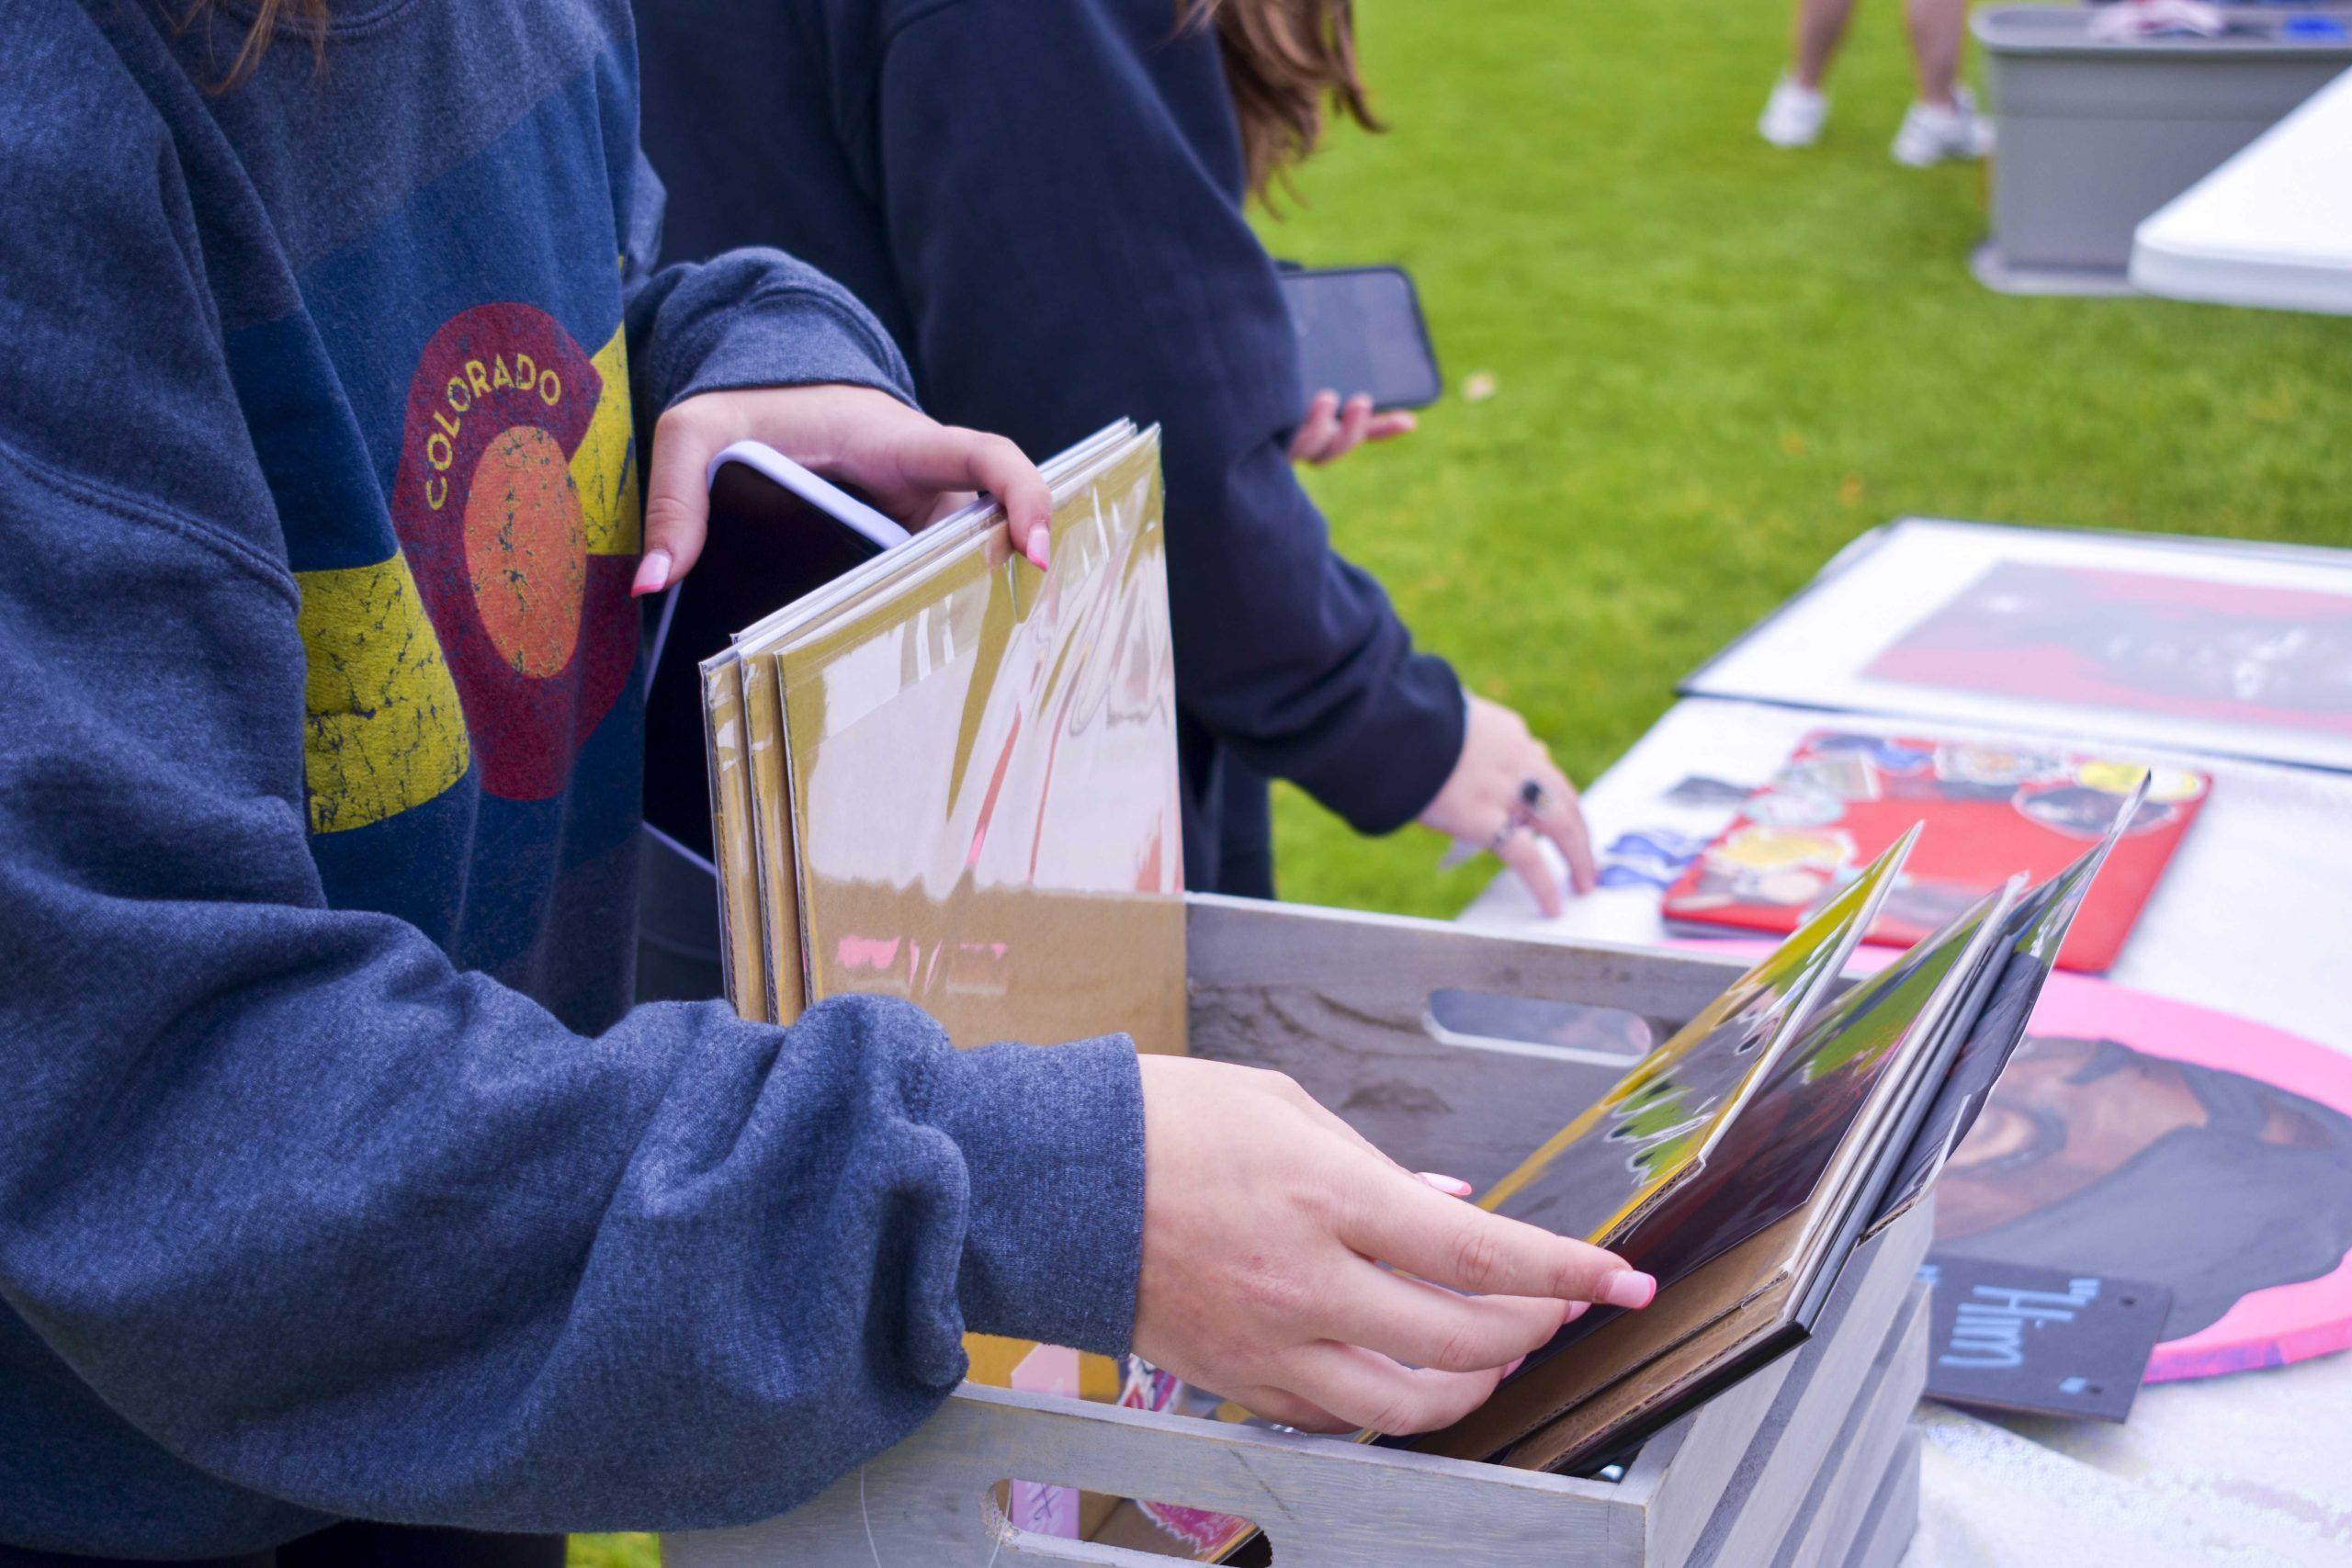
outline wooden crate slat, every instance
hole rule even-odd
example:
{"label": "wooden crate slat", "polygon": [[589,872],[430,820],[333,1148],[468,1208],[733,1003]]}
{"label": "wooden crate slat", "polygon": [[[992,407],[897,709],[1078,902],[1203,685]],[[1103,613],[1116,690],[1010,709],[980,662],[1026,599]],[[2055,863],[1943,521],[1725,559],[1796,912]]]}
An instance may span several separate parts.
{"label": "wooden crate slat", "polygon": [[[1898,1316],[1912,1290],[1932,1231],[1931,1206],[1923,1205],[1859,1249],[1843,1272],[1814,1340],[1797,1353],[1802,1359],[1714,1513],[1707,1521],[1689,1562],[1705,1568],[1753,1568],[1771,1561],[1851,1412],[1874,1362],[1889,1348]],[[1833,1312],[1841,1322],[1828,1326]]]}
{"label": "wooden crate slat", "polygon": [[1773,1561],[1773,1568],[1820,1568],[1843,1562],[1858,1536],[1893,1452],[1898,1450],[1925,1385],[1930,1334],[1927,1286],[1915,1283],[1888,1355],[1873,1367],[1854,1411],[1833,1447],[1831,1462],[1823,1467]]}
{"label": "wooden crate slat", "polygon": [[1447,1561],[1474,1528],[1482,1562],[1551,1568],[1564,1560],[1606,1568],[1634,1568],[1642,1562],[1642,1507],[1609,1485],[1237,1426],[967,1386],[914,1434],[863,1471],[844,1478],[801,1509],[746,1529],[672,1536],[664,1544],[670,1568],[870,1568],[876,1551],[885,1565],[1005,1562],[1168,1563],[1141,1554],[1003,1533],[990,1489],[1012,1478],[1177,1503],[1248,1517],[1265,1529],[1284,1568],[1357,1568],[1367,1563]]}
{"label": "wooden crate slat", "polygon": [[1864,1519],[1857,1540],[1845,1561],[1842,1568],[1895,1568],[1904,1560],[1917,1529],[1921,1486],[1921,1434],[1915,1425],[1905,1431]]}
{"label": "wooden crate slat", "polygon": [[1624,1075],[1637,1057],[1591,1055],[1532,1043],[1445,1041],[1433,1034],[1429,998],[1447,987],[1629,1010],[1663,1030],[1681,1023],[1742,972],[1742,965],[1692,956],[1502,937],[1435,922],[1195,895],[1188,901],[1189,1039],[1193,1054],[1285,1072],[1408,1168],[1443,1170],[1483,1188],[1499,1179]]}

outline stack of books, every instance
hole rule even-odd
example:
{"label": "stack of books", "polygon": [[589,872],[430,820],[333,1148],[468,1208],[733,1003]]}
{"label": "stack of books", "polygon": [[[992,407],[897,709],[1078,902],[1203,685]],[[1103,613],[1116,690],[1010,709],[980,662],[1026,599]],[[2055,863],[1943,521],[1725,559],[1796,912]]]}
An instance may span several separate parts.
{"label": "stack of books", "polygon": [[850,992],[905,996],[933,1014],[958,1044],[1071,1039],[1125,1031],[1146,1050],[1182,1050],[1184,1032],[1181,822],[1157,433],[1122,422],[1055,458],[1043,469],[1056,497],[1047,572],[1012,550],[1001,508],[972,504],[750,626],[698,666],[729,998],[745,1016],[786,1023],[822,998]]}

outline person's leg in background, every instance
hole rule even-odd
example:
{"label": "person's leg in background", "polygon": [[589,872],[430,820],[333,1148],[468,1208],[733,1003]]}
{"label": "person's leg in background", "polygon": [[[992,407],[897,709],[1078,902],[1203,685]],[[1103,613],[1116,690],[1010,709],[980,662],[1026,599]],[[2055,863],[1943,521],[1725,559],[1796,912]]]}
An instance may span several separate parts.
{"label": "person's leg in background", "polygon": [[1855,0],[1799,0],[1793,26],[1792,57],[1788,72],[1776,85],[1758,123],[1759,133],[1771,144],[1786,148],[1807,146],[1817,141],[1828,112],[1828,100],[1823,85],[1844,38],[1854,9]]}
{"label": "person's leg in background", "polygon": [[1918,84],[1918,94],[1893,143],[1893,157],[1914,167],[1948,160],[1983,158],[1992,150],[1992,127],[1978,114],[1974,99],[1958,81],[1966,28],[1969,0],[1906,0],[1906,23]]}

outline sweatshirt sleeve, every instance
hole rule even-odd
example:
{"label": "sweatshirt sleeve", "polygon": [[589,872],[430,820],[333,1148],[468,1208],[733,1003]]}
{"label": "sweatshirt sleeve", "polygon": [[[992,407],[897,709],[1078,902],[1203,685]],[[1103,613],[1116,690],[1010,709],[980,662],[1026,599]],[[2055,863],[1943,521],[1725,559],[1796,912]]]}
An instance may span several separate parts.
{"label": "sweatshirt sleeve", "polygon": [[1134,1056],[1125,1041],[956,1052],[921,1013],[875,998],[828,1003],[790,1031],[744,1023],[716,1004],[645,1006],[599,1037],[576,1035],[524,996],[452,964],[411,925],[324,906],[300,800],[304,656],[274,511],[223,365],[195,218],[163,131],[89,107],[89,84],[62,73],[43,114],[0,113],[0,156],[16,198],[45,220],[0,231],[0,332],[22,372],[0,380],[0,1302],[82,1387],[153,1441],[211,1476],[320,1513],[507,1529],[707,1527],[794,1506],[922,1420],[964,1371],[959,1336],[973,1329],[1118,1352],[1130,1336],[1141,1202],[1141,1110]]}
{"label": "sweatshirt sleeve", "polygon": [[1415,648],[1378,583],[1333,551],[1326,523],[1295,478],[1284,443],[1305,410],[1294,334],[1272,264],[1206,157],[1235,137],[1215,47],[1204,39],[1175,39],[1165,0],[952,0],[917,6],[886,42],[871,109],[878,189],[910,313],[924,399],[960,423],[1004,432],[1035,453],[1124,415],[1164,425],[1170,595],[1181,702],[1260,772],[1294,780],[1363,832],[1386,832],[1418,816],[1451,773],[1463,739],[1464,696],[1449,667]]}
{"label": "sweatshirt sleeve", "polygon": [[639,152],[632,171],[625,287],[634,396],[650,419],[686,397],[729,389],[841,383],[874,388],[912,403],[911,382],[903,356],[886,331],[848,290],[818,270],[777,250],[743,247],[704,260],[656,267],[665,193],[656,171]]}

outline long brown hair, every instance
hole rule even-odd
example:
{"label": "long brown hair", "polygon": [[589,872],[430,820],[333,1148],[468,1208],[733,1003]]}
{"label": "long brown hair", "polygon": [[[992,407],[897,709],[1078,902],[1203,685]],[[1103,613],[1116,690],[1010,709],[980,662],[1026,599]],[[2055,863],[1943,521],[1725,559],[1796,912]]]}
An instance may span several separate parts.
{"label": "long brown hair", "polygon": [[[310,35],[314,62],[322,61],[329,15],[329,0],[256,0],[250,24],[233,59],[209,90],[216,93],[226,93],[245,80],[256,67],[282,23],[291,23]],[[184,33],[209,21],[211,15],[221,8],[220,0],[189,0],[176,20],[177,28]]]}
{"label": "long brown hair", "polygon": [[1240,124],[1250,190],[1264,200],[1291,167],[1313,151],[1323,132],[1326,98],[1357,124],[1373,131],[1385,129],[1371,108],[1357,62],[1352,0],[1177,0],[1178,27],[1215,26]]}

